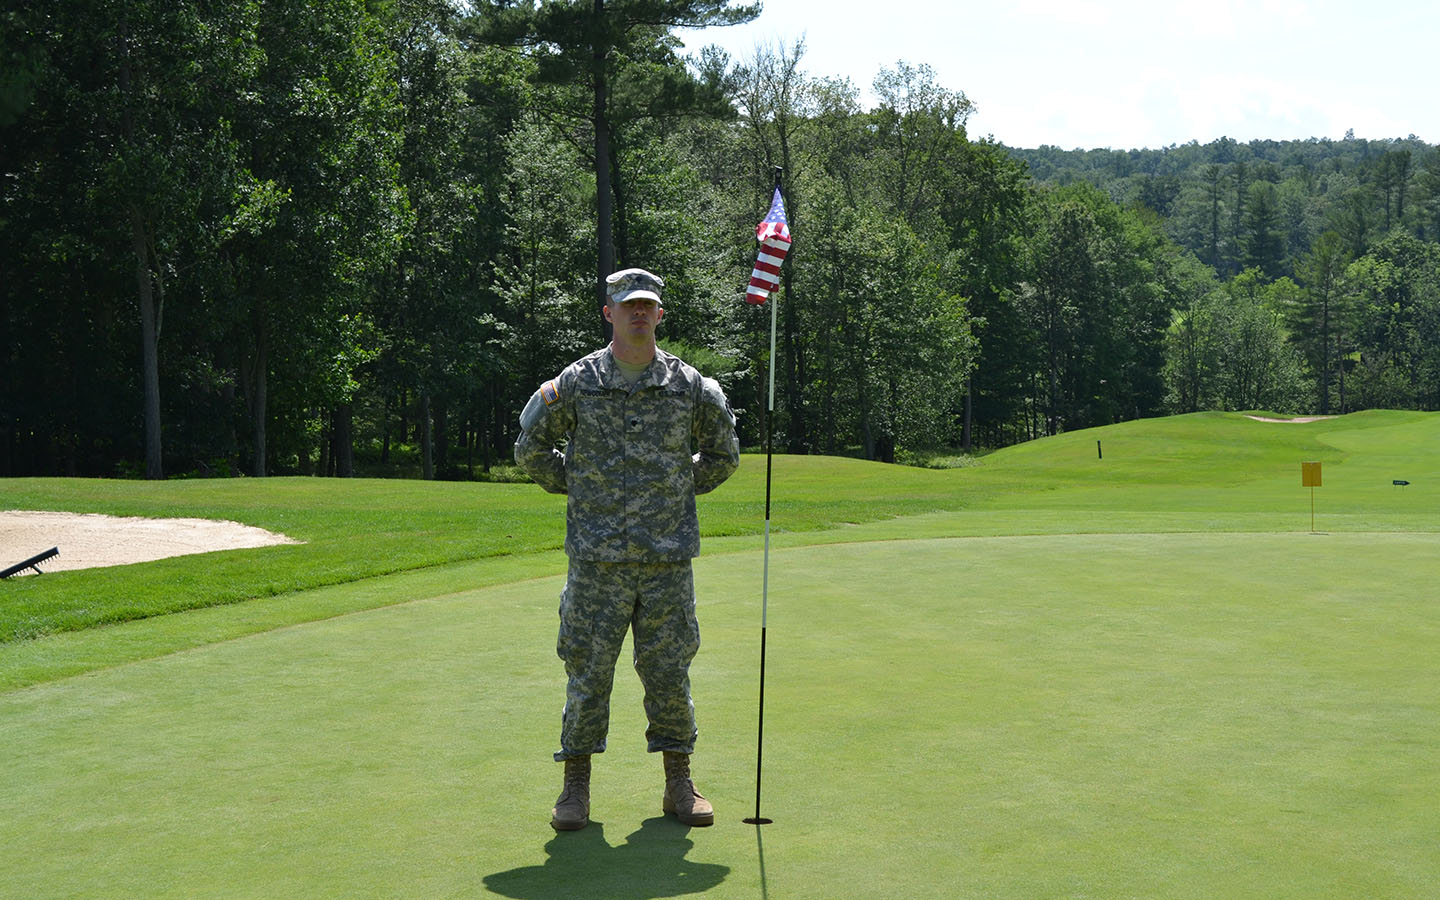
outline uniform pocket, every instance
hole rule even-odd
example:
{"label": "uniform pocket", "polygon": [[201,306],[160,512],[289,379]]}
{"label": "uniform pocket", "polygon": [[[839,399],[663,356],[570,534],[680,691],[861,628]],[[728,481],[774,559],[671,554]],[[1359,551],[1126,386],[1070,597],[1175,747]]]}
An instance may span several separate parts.
{"label": "uniform pocket", "polygon": [[594,458],[597,452],[603,453],[602,448],[616,445],[618,436],[623,426],[623,401],[607,393],[584,392],[576,397],[576,418],[575,437],[570,446]]}

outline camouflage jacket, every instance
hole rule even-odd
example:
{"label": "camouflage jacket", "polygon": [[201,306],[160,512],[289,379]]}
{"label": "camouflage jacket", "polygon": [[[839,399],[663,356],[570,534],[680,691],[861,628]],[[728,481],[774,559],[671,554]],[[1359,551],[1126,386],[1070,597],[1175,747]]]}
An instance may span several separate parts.
{"label": "camouflage jacket", "polygon": [[632,561],[671,561],[693,558],[700,550],[695,495],[713,490],[733,473],[740,463],[734,416],[720,386],[674,356],[657,349],[655,358],[633,387],[626,386],[609,346],[573,363],[534,394],[521,414],[521,434],[515,446],[516,463],[548,492],[567,494],[566,553],[573,558],[605,562]]}

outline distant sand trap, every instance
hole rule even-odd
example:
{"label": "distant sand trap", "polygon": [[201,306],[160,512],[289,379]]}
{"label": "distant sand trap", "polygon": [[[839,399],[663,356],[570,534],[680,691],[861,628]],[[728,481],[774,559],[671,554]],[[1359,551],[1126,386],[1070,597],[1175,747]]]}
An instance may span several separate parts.
{"label": "distant sand trap", "polygon": [[301,543],[284,535],[230,521],[187,518],[144,518],[42,511],[0,510],[0,570],[57,546],[59,555],[39,564],[42,572],[120,565],[208,552]]}
{"label": "distant sand trap", "polygon": [[1293,423],[1297,424],[1335,418],[1337,417],[1332,415],[1322,416],[1312,416],[1289,418],[1270,418],[1251,415],[1247,417],[1257,421],[1277,423]]}

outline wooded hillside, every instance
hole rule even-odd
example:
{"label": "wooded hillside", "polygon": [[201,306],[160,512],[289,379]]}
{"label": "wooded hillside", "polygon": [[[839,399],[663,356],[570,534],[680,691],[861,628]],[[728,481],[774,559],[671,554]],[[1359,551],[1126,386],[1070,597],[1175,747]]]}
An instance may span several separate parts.
{"label": "wooded hillside", "polygon": [[520,408],[539,383],[606,339],[598,306],[604,273],[641,265],[666,278],[666,345],[725,385],[748,446],[760,444],[770,312],[741,302],[776,165],[782,167],[793,236],[779,301],[776,448],[904,461],[1144,416],[1213,408],[1325,413],[1376,406],[1437,409],[1440,398],[1440,151],[1418,140],[1226,141],[1141,151],[1012,149],[968,136],[971,99],[921,64],[899,63],[876,78],[868,106],[856,85],[805,68],[804,46],[777,46],[738,60],[713,51],[682,58],[672,29],[748,20],[756,9],[719,0],[617,0],[547,3],[343,0],[332,3],[73,0],[0,12],[0,475],[410,474],[477,478],[509,462]]}

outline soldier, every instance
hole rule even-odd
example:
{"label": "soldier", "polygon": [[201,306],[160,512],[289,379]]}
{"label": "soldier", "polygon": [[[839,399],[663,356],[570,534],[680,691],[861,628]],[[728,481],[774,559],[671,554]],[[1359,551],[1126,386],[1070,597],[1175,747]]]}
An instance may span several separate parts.
{"label": "soldier", "polygon": [[655,345],[655,330],[664,313],[661,302],[662,278],[641,269],[628,269],[609,276],[603,316],[614,326],[612,344],[575,362],[537,390],[523,409],[515,452],[516,463],[547,491],[567,494],[567,581],[561,597],[557,652],[565,665],[568,680],[557,761],[565,762],[564,788],[552,811],[552,827],[571,831],[588,825],[590,756],[605,751],[614,668],[627,629],[633,632],[634,665],[643,683],[649,752],[662,752],[666,782],[662,808],[689,826],[712,825],[713,807],[695,788],[688,769],[697,732],[687,670],[699,646],[691,561],[700,551],[695,496],[714,489],[735,471],[740,461],[735,419],[719,384]]}

